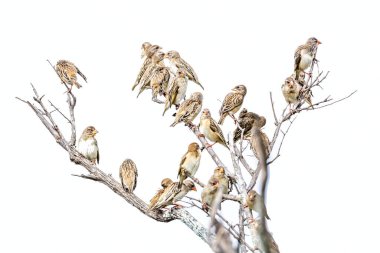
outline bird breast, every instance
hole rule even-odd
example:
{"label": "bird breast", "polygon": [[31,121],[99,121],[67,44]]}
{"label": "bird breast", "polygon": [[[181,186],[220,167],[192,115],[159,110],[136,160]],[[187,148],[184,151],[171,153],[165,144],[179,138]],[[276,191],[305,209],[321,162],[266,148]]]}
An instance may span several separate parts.
{"label": "bird breast", "polygon": [[96,158],[97,156],[98,151],[97,142],[94,138],[90,138],[86,140],[83,140],[81,139],[78,144],[78,151],[87,158],[91,160]]}
{"label": "bird breast", "polygon": [[200,131],[211,141],[216,142],[218,140],[218,136],[211,130],[210,125],[210,120],[208,119],[206,119],[202,121],[202,124],[200,124]]}
{"label": "bird breast", "polygon": [[194,176],[197,171],[199,167],[200,161],[200,151],[195,151],[197,152],[189,152],[182,166],[184,168],[189,172],[191,176]]}
{"label": "bird breast", "polygon": [[181,101],[185,98],[187,87],[187,82],[185,78],[178,78],[177,83],[178,81],[178,92],[176,98],[175,104],[180,104]]}
{"label": "bird breast", "polygon": [[306,53],[302,55],[299,65],[299,67],[301,70],[305,70],[310,66],[312,61],[312,56],[308,53]]}

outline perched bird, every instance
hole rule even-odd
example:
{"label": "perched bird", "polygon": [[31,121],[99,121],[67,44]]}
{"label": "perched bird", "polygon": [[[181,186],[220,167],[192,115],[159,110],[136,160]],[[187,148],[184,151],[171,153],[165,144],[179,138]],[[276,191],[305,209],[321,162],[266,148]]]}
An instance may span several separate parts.
{"label": "perched bird", "polygon": [[188,174],[192,176],[194,176],[198,169],[200,164],[201,154],[200,148],[198,144],[199,143],[194,142],[190,144],[189,143],[188,149],[186,153],[182,158],[179,166],[178,175],[179,179],[179,183],[181,186],[183,182],[188,176]]}
{"label": "perched bird", "polygon": [[87,83],[87,79],[85,76],[72,62],[65,60],[59,60],[56,65],[55,69],[62,82],[69,86],[70,86],[69,91],[70,92],[74,84],[77,87],[78,89],[82,87],[77,81],[77,74],[79,74]]}
{"label": "perched bird", "polygon": [[155,195],[154,195],[150,201],[149,207],[150,211],[154,205],[155,206],[158,200],[166,188],[172,184],[174,182],[169,178],[164,178],[161,182],[162,189],[159,189]]}
{"label": "perched bird", "polygon": [[214,178],[212,178],[204,188],[201,194],[201,198],[202,208],[203,210],[208,211],[210,207],[212,207],[219,187],[219,183],[218,179]]}
{"label": "perched bird", "polygon": [[296,74],[296,75],[295,79],[298,80],[300,71],[304,71],[308,68],[309,68],[311,64],[314,59],[318,45],[322,43],[314,37],[310,37],[305,44],[299,46],[296,50],[294,56],[295,63],[294,66],[294,70]]}
{"label": "perched bird", "polygon": [[[269,156],[270,152],[270,142],[268,136],[263,132],[256,126],[254,125],[251,131],[251,148],[256,158],[260,160],[262,158],[261,157],[266,160]],[[260,142],[261,143],[263,144],[261,146]]]}
{"label": "perched bird", "polygon": [[191,66],[184,60],[181,58],[180,54],[176,51],[172,50],[172,51],[167,52],[165,56],[170,62],[178,68],[183,68],[185,71],[186,75],[189,79],[190,80],[198,84],[203,89],[204,89],[200,82],[199,81],[197,76],[195,72]]}
{"label": "perched bird", "polygon": [[190,180],[185,180],[181,186],[178,182],[174,182],[169,185],[164,191],[159,198],[155,205],[153,205],[151,209],[159,209],[175,203],[177,201],[178,201],[184,196],[191,190],[197,191],[194,185],[194,183]]}
{"label": "perched bird", "polygon": [[155,53],[161,49],[162,49],[160,46],[156,45],[152,45],[148,42],[146,42],[142,44],[142,51],[141,56],[142,58],[146,57],[141,67],[135,82],[132,88],[132,91],[139,85],[142,77],[152,62],[152,58]]}
{"label": "perched bird", "polygon": [[222,125],[226,116],[229,115],[233,118],[236,123],[236,120],[234,116],[234,115],[240,108],[242,105],[245,96],[247,92],[246,86],[242,85],[236,85],[232,90],[232,92],[228,93],[225,97],[219,112],[220,114],[220,118],[218,124]]}
{"label": "perched bird", "polygon": [[203,97],[202,93],[198,92],[194,92],[190,97],[190,98],[185,100],[180,106],[176,114],[175,115],[175,119],[171,126],[172,127],[181,122],[183,122],[187,125],[192,125],[192,122],[197,115],[198,115],[201,110],[202,106]]}
{"label": "perched bird", "polygon": [[154,54],[152,58],[152,62],[145,72],[140,81],[141,85],[137,98],[142,92],[148,88],[152,88],[152,99],[154,102],[163,103],[157,99],[157,94],[166,94],[167,86],[170,78],[170,74],[168,69],[163,62],[164,57],[165,53],[159,51]]}
{"label": "perched bird", "polygon": [[225,174],[225,170],[223,167],[219,167],[218,165],[218,167],[214,169],[214,172],[210,179],[209,178],[208,184],[212,183],[214,179],[217,179],[218,181],[219,186],[223,188],[222,189],[223,194],[228,194],[229,192],[229,180]]}
{"label": "perched bird", "polygon": [[291,76],[287,78],[286,78],[284,83],[281,88],[282,90],[283,95],[286,101],[289,105],[289,106],[291,110],[291,105],[296,103],[299,101],[298,99],[301,88],[301,87],[297,81]]}
{"label": "perched bird", "polygon": [[254,122],[258,120],[259,120],[260,116],[258,114],[251,112],[247,112],[249,111],[245,108],[244,108],[240,111],[238,119],[238,125],[236,129],[234,130],[233,134],[234,136],[232,141],[237,142],[241,137],[242,132],[241,129],[243,129],[243,139],[246,139],[252,128]]}
{"label": "perched bird", "polygon": [[86,158],[90,160],[93,164],[98,163],[99,163],[99,151],[97,141],[94,136],[99,132],[93,126],[89,126],[87,127],[86,127],[81,136],[78,142],[78,151]]}
{"label": "perched bird", "polygon": [[[268,216],[266,207],[263,199],[261,195],[260,195],[254,190],[250,190],[247,195],[246,206],[250,207],[248,208],[255,211],[262,217],[266,217],[264,218],[270,219],[270,217]],[[263,205],[264,212],[262,215],[260,212],[260,205]]]}
{"label": "perched bird", "polygon": [[218,143],[224,146],[229,149],[229,148],[226,141],[224,137],[221,129],[219,126],[211,116],[211,114],[209,110],[208,109],[204,109],[202,113],[199,125],[199,129],[204,136],[208,139],[214,143],[210,145],[208,143],[208,147],[212,146],[216,143]]}
{"label": "perched bird", "polygon": [[183,68],[179,68],[177,71],[176,75],[171,84],[168,93],[167,91],[165,106],[163,114],[164,115],[167,110],[173,105],[175,105],[176,109],[178,109],[182,100],[185,99],[186,92],[188,83],[188,80],[186,76],[185,77],[185,72]]}
{"label": "perched bird", "polygon": [[127,160],[124,160],[120,167],[119,172],[120,179],[123,187],[127,192],[133,192],[136,187],[138,174],[137,168],[135,163],[130,159],[125,159]]}

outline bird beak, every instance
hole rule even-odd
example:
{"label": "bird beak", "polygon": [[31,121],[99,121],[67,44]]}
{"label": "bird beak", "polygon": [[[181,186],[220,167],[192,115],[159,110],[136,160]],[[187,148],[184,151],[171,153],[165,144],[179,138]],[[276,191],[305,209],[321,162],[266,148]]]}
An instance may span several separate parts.
{"label": "bird beak", "polygon": [[141,51],[141,60],[145,55],[145,53],[143,49]]}
{"label": "bird beak", "polygon": [[197,191],[197,188],[195,186],[191,188],[191,190],[196,191]]}
{"label": "bird beak", "polygon": [[319,44],[323,44],[322,43],[321,41],[317,41],[318,46]]}
{"label": "bird beak", "polygon": [[95,130],[95,134],[99,133],[97,132],[99,131]]}

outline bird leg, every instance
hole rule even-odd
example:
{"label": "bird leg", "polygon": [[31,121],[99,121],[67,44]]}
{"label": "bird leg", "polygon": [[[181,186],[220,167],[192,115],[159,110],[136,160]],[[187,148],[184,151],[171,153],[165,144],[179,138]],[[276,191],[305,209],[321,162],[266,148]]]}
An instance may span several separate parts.
{"label": "bird leg", "polygon": [[173,203],[174,207],[171,207],[175,209],[183,208],[185,207],[181,205],[176,203]]}
{"label": "bird leg", "polygon": [[196,135],[198,138],[204,137],[202,138],[205,138],[204,134],[201,133]]}

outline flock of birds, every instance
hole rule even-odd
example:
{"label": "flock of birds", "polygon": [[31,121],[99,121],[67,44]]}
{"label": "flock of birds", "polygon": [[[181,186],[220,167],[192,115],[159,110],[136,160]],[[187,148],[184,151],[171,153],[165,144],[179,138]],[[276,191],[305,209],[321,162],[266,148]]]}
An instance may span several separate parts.
{"label": "flock of birds", "polygon": [[[187,100],[186,97],[188,79],[203,88],[193,68],[175,50],[163,53],[160,46],[145,42],[142,46],[142,57],[144,61],[132,89],[139,87],[138,96],[144,91],[150,89],[152,93],[152,101],[159,103],[165,103],[163,114],[174,105],[176,109],[175,118],[171,126],[183,123],[190,127],[195,127],[193,121],[201,111],[202,107],[203,96],[201,92],[193,92]],[[266,118],[244,108],[240,112],[237,120],[234,116],[242,106],[247,90],[246,85],[237,85],[225,97],[219,111],[220,118],[216,123],[208,109],[203,109],[198,127],[202,137],[209,139],[213,144],[206,144],[206,148],[213,146],[217,143],[229,149],[228,144],[219,125],[222,125],[226,117],[230,116],[237,126],[233,134],[233,141],[244,140],[250,141],[252,151],[258,157],[260,139],[264,146],[265,158],[269,157],[269,137],[261,130],[266,124]],[[174,182],[169,178],[164,178],[161,182],[162,188],[150,199],[149,210],[157,210],[172,205],[178,206],[177,202],[181,200],[189,191],[196,190],[194,182],[187,177],[194,177],[199,167],[201,158],[201,148],[197,142],[189,144],[187,152],[183,155],[178,167],[178,182]],[[305,79],[306,71],[314,60],[317,48],[321,42],[313,37],[308,39],[306,43],[297,48],[294,57],[294,73],[286,79],[282,87],[282,92],[292,111],[291,105],[299,103],[302,98],[311,105],[311,90],[305,89]],[[223,194],[227,194],[230,190],[230,183],[223,167],[217,167],[204,188],[201,195],[202,208],[207,211],[213,204],[217,191],[221,186]],[[95,135],[99,132],[92,126],[88,126],[83,132],[78,142],[77,149],[82,155],[93,163],[99,163],[99,150]],[[65,60],[61,60],[56,63],[55,69],[61,80],[68,88],[70,93],[73,86],[81,87],[77,80],[77,73],[87,82],[86,76],[71,62]],[[123,188],[128,192],[133,192],[136,187],[138,173],[136,165],[131,159],[126,159],[120,166],[119,174]],[[252,189],[248,194],[246,206],[257,212],[257,201],[263,202],[262,197]],[[170,66],[166,66],[164,59],[169,59]],[[260,216],[269,218],[265,208],[265,213]],[[158,96],[164,97],[165,101],[159,100]]]}

